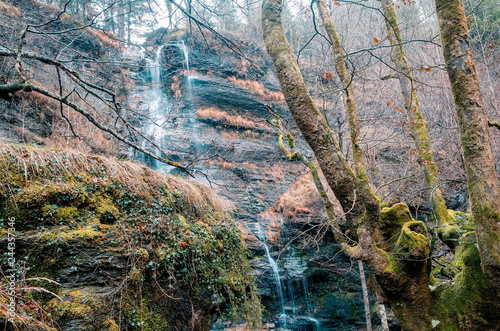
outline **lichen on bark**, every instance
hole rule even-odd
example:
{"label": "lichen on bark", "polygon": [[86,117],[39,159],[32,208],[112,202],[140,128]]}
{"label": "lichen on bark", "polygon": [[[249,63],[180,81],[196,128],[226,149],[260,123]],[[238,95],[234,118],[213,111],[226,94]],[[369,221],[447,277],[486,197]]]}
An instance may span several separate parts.
{"label": "lichen on bark", "polygon": [[383,0],[381,4],[386,24],[387,36],[391,45],[391,59],[394,65],[395,71],[394,76],[398,78],[400,85],[403,98],[403,102],[410,128],[410,134],[414,141],[417,160],[423,171],[426,188],[427,197],[435,220],[438,226],[437,231],[440,238],[452,249],[456,246],[458,235],[456,231],[456,220],[448,211],[442,193],[435,161],[432,154],[430,142],[427,131],[427,123],[423,118],[418,101],[415,85],[407,60],[396,14],[392,0]]}
{"label": "lichen on bark", "polygon": [[500,200],[499,185],[494,163],[491,147],[491,142],[488,124],[469,40],[468,28],[462,0],[435,0],[437,14],[446,69],[451,83],[465,163],[471,207],[475,225],[478,246],[483,270],[500,296]]}

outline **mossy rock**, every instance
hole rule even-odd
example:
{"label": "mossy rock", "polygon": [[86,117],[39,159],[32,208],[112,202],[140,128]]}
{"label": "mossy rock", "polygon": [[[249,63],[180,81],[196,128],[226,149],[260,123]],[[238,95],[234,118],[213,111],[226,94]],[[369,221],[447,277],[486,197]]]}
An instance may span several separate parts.
{"label": "mossy rock", "polygon": [[[116,293],[115,285],[124,296],[135,299],[129,304],[142,312],[137,324],[129,324],[126,329],[149,330],[167,330],[173,325],[183,328],[188,325],[193,313],[190,300],[196,298],[199,318],[206,324],[218,308],[221,313],[229,302],[237,309],[241,308],[247,318],[258,324],[261,312],[254,281],[247,263],[242,234],[224,207],[225,203],[206,187],[174,177],[155,172],[141,165],[98,157],[67,150],[41,149],[31,147],[0,144],[3,153],[0,159],[0,173],[7,182],[0,182],[0,218],[16,217],[16,253],[29,269],[26,277],[44,277],[48,281],[37,281],[39,285],[62,297],[62,302],[50,295],[26,294],[30,300],[36,299],[52,313],[52,322],[68,326],[81,320],[89,330],[118,330],[115,321],[124,319],[128,313],[115,307],[121,307],[116,295],[100,296],[99,292]],[[186,314],[177,316],[173,313],[178,306],[184,306]],[[0,236],[0,254],[6,252],[3,243],[7,236]],[[71,287],[75,290],[62,295],[66,287]],[[27,168],[20,168],[17,164],[25,164]],[[59,287],[54,281],[66,284]],[[205,298],[197,298],[203,292]],[[39,165],[44,163],[49,170]]]}

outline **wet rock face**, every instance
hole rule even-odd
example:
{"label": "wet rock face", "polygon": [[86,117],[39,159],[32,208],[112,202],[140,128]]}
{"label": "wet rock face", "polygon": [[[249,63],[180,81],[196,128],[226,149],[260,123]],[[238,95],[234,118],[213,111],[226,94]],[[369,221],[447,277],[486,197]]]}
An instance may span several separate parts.
{"label": "wet rock face", "polygon": [[38,106],[31,102],[24,107],[20,106],[22,99],[18,97],[14,100],[7,95],[5,100],[0,98],[0,140],[22,143],[34,142],[38,143],[42,142],[42,138],[49,136],[52,132],[52,126],[53,112],[43,106]]}
{"label": "wet rock face", "polygon": [[[40,243],[41,235],[21,234],[18,238],[18,256],[31,256],[27,263],[32,269],[28,274],[32,276],[50,278],[58,283],[56,292],[64,301],[53,299],[46,303],[47,310],[53,314],[53,321],[57,321],[63,331],[78,330],[114,330],[111,325],[118,325],[122,319],[120,330],[136,330],[141,323],[146,330],[192,330],[192,325],[197,330],[208,330],[218,317],[218,302],[212,300],[213,292],[207,288],[199,288],[199,293],[193,293],[190,284],[177,284],[175,292],[170,290],[169,282],[164,280],[135,280],[131,271],[131,263],[134,257],[121,245],[116,245],[124,239],[119,235],[108,232],[104,237],[90,240],[82,238],[76,238],[67,242],[45,246]],[[7,247],[7,237],[0,237],[0,246]],[[39,260],[37,265],[33,268],[32,261],[34,252]],[[170,291],[170,298],[162,295],[161,288]],[[140,300],[136,300],[139,293],[147,306],[143,307]],[[45,282],[38,282],[42,287],[51,286]],[[38,247],[38,251],[33,252],[33,247]]]}
{"label": "wet rock face", "polygon": [[253,115],[261,119],[267,117],[266,101],[259,97],[250,93],[247,89],[236,85],[223,78],[211,76],[203,76],[194,76],[191,80],[193,91],[193,97],[192,104],[196,109],[200,109],[215,106],[225,111],[235,114]]}
{"label": "wet rock face", "polygon": [[[173,107],[161,133],[163,147],[171,152],[171,157],[176,160],[195,159],[206,159],[199,162],[198,167],[206,176],[196,178],[210,184],[237,206],[236,216],[245,237],[248,256],[257,280],[259,293],[265,307],[264,322],[274,326],[268,329],[283,327],[292,330],[318,330],[317,323],[326,328],[348,330],[361,327],[364,323],[362,310],[361,289],[358,279],[351,270],[351,262],[340,253],[333,241],[333,237],[324,224],[323,204],[319,195],[308,204],[292,200],[289,214],[285,215],[289,208],[278,210],[276,202],[297,181],[298,176],[308,172],[303,165],[285,160],[278,148],[276,133],[272,127],[261,125],[269,115],[265,105],[270,104],[289,122],[292,130],[297,129],[284,103],[263,98],[279,88],[270,68],[249,68],[245,73],[238,69],[239,63],[232,55],[221,56],[199,46],[190,49],[189,57],[190,75],[186,71],[186,59],[176,46],[165,46],[163,52],[162,89],[168,97]],[[297,148],[309,157],[313,154],[297,134]],[[310,193],[305,192],[305,186],[299,182],[297,196],[308,200]],[[215,329],[224,329],[224,321],[218,321]],[[245,86],[231,76],[241,80],[252,78]],[[273,269],[271,259],[279,266],[277,273]],[[163,171],[176,173],[175,169],[163,167]],[[263,87],[269,92],[257,94]]]}

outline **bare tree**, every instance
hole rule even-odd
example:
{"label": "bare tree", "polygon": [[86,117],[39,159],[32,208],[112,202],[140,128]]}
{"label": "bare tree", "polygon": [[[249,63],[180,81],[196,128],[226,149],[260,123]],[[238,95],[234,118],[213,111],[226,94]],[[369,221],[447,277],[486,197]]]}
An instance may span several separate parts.
{"label": "bare tree", "polygon": [[[426,226],[423,222],[413,220],[407,206],[401,203],[382,209],[370,186],[366,173],[362,151],[358,144],[359,130],[354,111],[346,106],[350,126],[354,165],[354,172],[342,154],[331,129],[323,116],[317,109],[305,85],[301,72],[283,31],[281,18],[282,0],[268,0],[263,3],[262,21],[265,44],[272,59],[289,108],[302,134],[313,151],[329,185],[342,207],[350,231],[345,234],[337,234],[335,238],[342,249],[350,257],[364,261],[370,270],[369,286],[380,303],[389,305],[395,313],[402,328],[406,330],[431,330],[444,320],[446,324],[459,326],[463,322],[456,318],[457,310],[466,306],[460,301],[468,299],[457,297],[458,293],[478,293],[480,287],[487,292],[490,285],[486,281],[471,288],[469,284],[458,283],[442,292],[440,296],[433,296],[432,278],[430,274],[431,243]],[[318,4],[324,25],[330,37],[332,46],[341,48],[336,57],[342,59],[342,50],[333,25],[329,17],[324,0],[318,0]],[[456,281],[473,273],[477,280],[485,278],[479,269],[480,265],[469,258]],[[481,306],[467,306],[467,310],[460,313],[466,315],[466,320],[474,319],[476,314],[486,314]],[[461,248],[465,256],[474,256],[477,251],[473,242],[463,242]],[[493,307],[499,303],[498,296],[487,297]],[[493,325],[495,317],[491,316],[483,321],[484,325]],[[333,230],[338,229],[338,225],[332,221]],[[348,86],[344,86],[344,93],[349,94]],[[492,245],[497,245],[498,241],[492,240]],[[454,297],[457,301],[450,301],[449,297]]]}

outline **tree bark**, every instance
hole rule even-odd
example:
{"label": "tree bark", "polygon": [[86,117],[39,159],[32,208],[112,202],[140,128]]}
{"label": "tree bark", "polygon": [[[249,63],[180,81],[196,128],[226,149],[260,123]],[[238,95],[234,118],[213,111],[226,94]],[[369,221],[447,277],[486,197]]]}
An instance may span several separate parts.
{"label": "tree bark", "polygon": [[408,64],[403,45],[396,14],[392,0],[382,0],[382,7],[387,29],[387,36],[392,46],[391,53],[391,59],[394,64],[396,71],[395,75],[398,79],[401,87],[404,105],[411,130],[410,134],[414,141],[416,150],[417,160],[423,171],[428,200],[438,226],[438,233],[441,239],[452,249],[456,246],[459,233],[456,226],[448,225],[456,222],[455,218],[449,214],[443,197],[436,167],[431,151],[430,143],[427,131],[427,123],[423,118],[421,113],[414,82]]}
{"label": "tree bark", "polygon": [[[381,213],[379,205],[371,190],[368,180],[354,173],[342,155],[332,132],[325,119],[315,106],[306,87],[298,65],[283,30],[281,18],[282,0],[264,0],[263,5],[262,16],[263,34],[266,47],[275,67],[282,91],[292,114],[305,139],[313,151],[330,187],[339,201],[345,213],[347,223],[358,238],[359,249],[354,249],[355,257],[341,244],[344,251],[352,257],[366,262],[370,270],[370,288],[390,303],[402,325],[409,330],[428,330],[432,328],[429,313],[431,298],[429,287],[429,271],[426,261],[430,253],[430,244],[424,223],[413,220],[407,206],[399,204],[383,212],[386,216],[384,220],[379,220]],[[376,231],[376,227],[387,221],[389,227],[396,226],[388,238]],[[379,239],[381,244],[388,243],[385,247],[387,251],[377,247]],[[404,257],[400,259],[391,259],[391,254]],[[356,132],[356,123],[352,123],[351,130]],[[364,162],[358,155],[357,161]]]}
{"label": "tree bark", "polygon": [[483,271],[500,294],[500,199],[498,179],[496,174],[491,147],[491,140],[475,65],[470,47],[468,28],[462,0],[435,0],[436,7],[446,68],[451,83],[460,134],[461,142],[463,148],[471,206]]}
{"label": "tree bark", "polygon": [[281,16],[282,4],[280,0],[264,0],[263,5],[263,11],[262,22],[264,39],[267,50],[273,60],[282,91],[286,97],[287,104],[295,120],[305,139],[313,151],[328,182],[346,214],[346,220],[353,232],[364,213],[364,207],[356,197],[356,178],[354,173],[340,151],[339,145],[325,119],[315,106],[310,96],[293,53],[287,41],[282,27]]}
{"label": "tree bark", "polygon": [[333,24],[325,2],[325,0],[316,0],[320,16],[332,46],[334,57],[335,70],[340,79],[343,89],[343,96],[350,129],[350,135],[353,152],[354,167],[356,172],[358,184],[360,191],[360,196],[364,204],[367,211],[365,214],[366,224],[369,228],[368,231],[373,232],[378,222],[380,206],[376,197],[370,185],[366,169],[363,150],[359,144],[361,136],[357,113],[352,78],[349,74],[345,63],[343,50],[340,38]]}
{"label": "tree bark", "polygon": [[366,327],[366,331],[372,331],[371,316],[370,309],[368,292],[364,272],[363,262],[360,260],[358,260],[358,266],[360,274],[360,278],[362,287],[364,306],[365,311]]}

